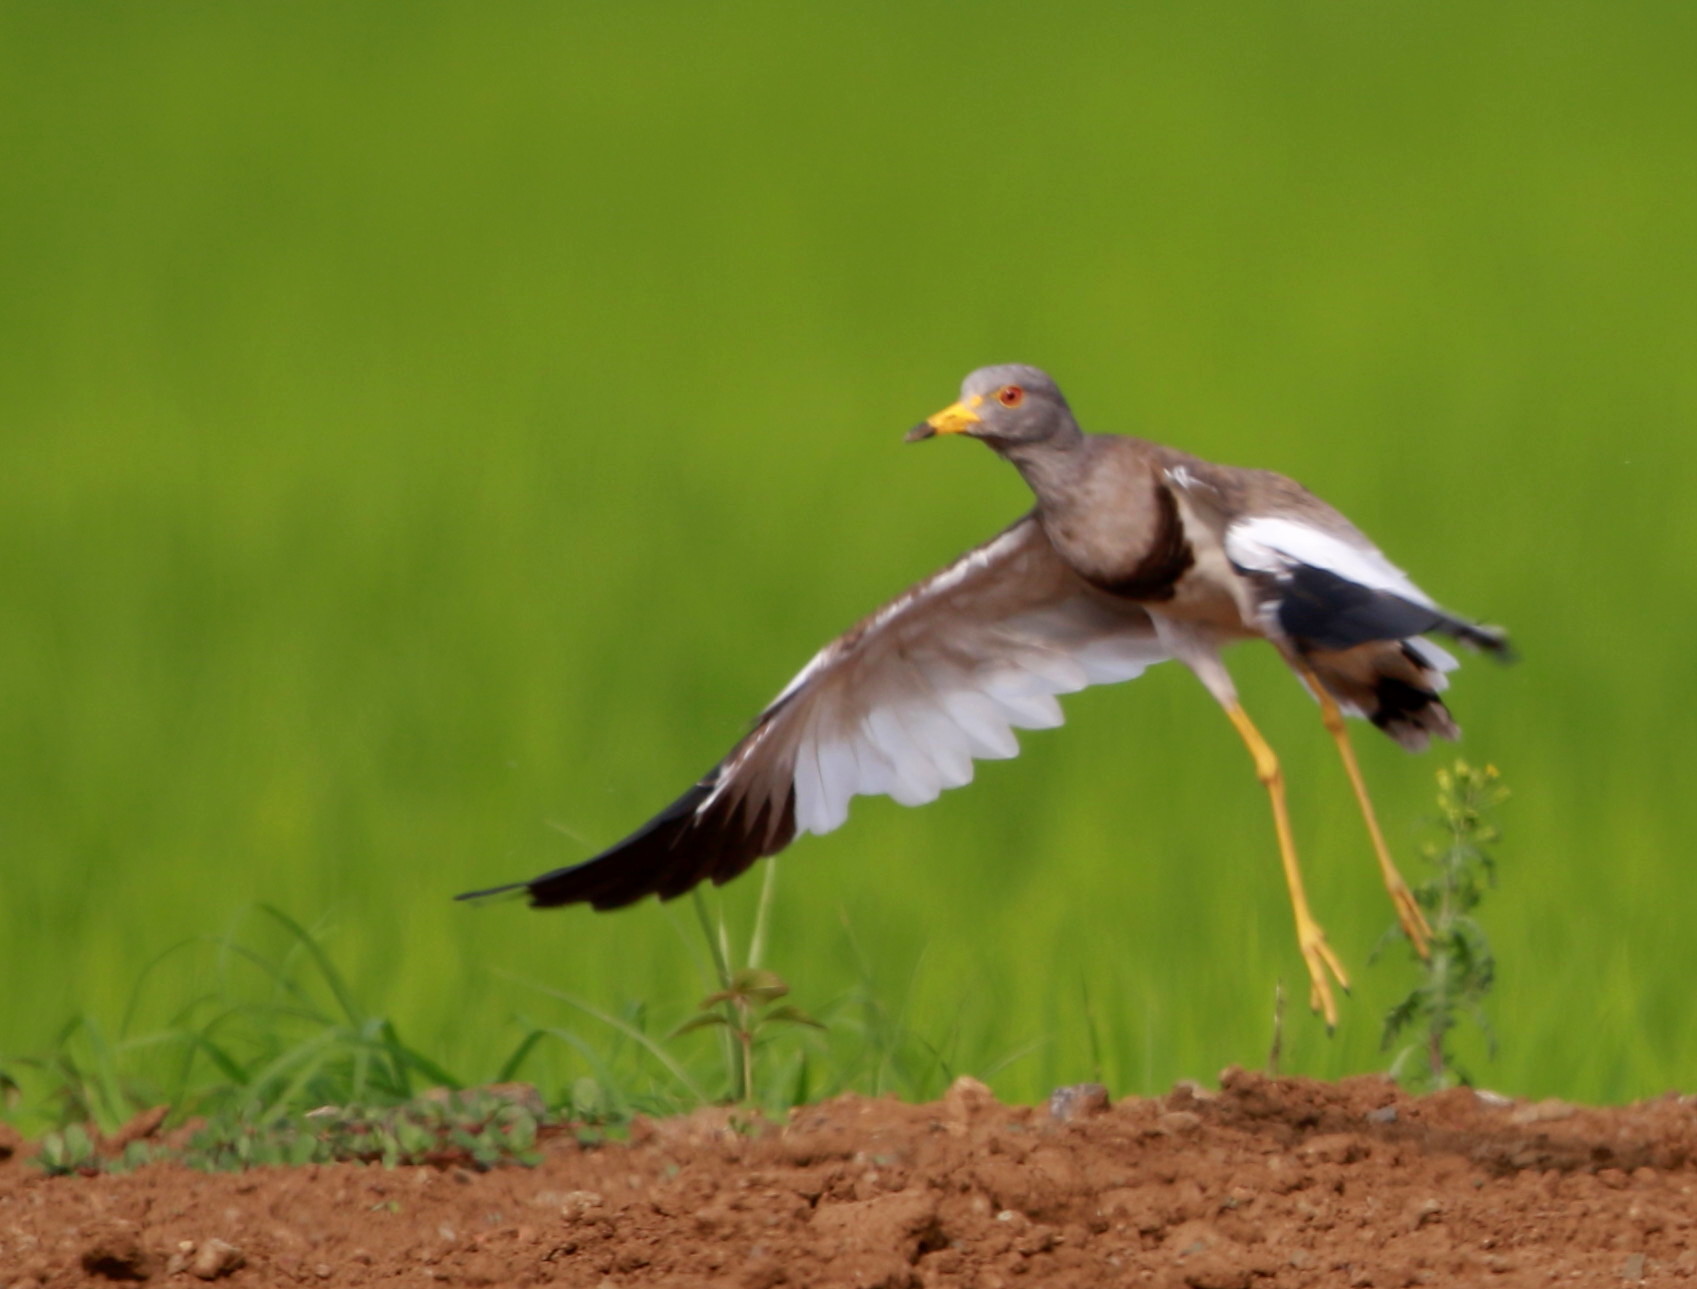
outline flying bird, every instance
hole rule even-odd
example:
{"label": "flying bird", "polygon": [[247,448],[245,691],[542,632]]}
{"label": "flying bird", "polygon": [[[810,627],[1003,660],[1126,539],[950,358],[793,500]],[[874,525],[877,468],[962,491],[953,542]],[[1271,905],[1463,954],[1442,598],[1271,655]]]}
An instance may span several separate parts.
{"label": "flying bird", "polygon": [[1435,633],[1506,658],[1506,635],[1443,610],[1343,515],[1292,480],[1268,471],[1219,465],[1139,438],[1083,432],[1053,379],[1030,365],[999,365],[971,372],[958,400],[908,432],[909,442],[946,434],[977,438],[1017,469],[1035,496],[1035,508],[1004,531],[903,593],[822,648],[783,689],[722,761],[638,831],[588,861],[460,899],[525,889],[534,908],[586,903],[603,911],[653,895],[670,900],[707,880],[724,883],[805,833],[826,834],[844,823],[853,796],[882,794],[915,806],[972,780],[974,760],[1016,756],[1015,731],[1062,724],[1057,695],[1134,678],[1155,663],[1174,658],[1190,669],[1223,709],[1246,745],[1268,798],[1314,1009],[1336,1025],[1332,979],[1347,990],[1348,977],[1307,905],[1277,757],[1245,712],[1220,655],[1224,645],[1256,636],[1272,644],[1310,692],[1342,759],[1401,928],[1424,957],[1432,931],[1389,853],[1350,744],[1344,716],[1363,717],[1410,751],[1460,733],[1440,695],[1457,659],[1425,637]]}

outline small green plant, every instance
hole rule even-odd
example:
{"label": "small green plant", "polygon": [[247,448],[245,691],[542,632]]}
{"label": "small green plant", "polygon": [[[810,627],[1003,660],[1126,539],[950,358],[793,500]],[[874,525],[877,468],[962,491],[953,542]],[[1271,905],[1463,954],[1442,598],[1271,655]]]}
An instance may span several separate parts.
{"label": "small green plant", "polygon": [[[747,952],[740,966],[734,962],[729,925],[723,914],[713,912],[699,887],[690,896],[707,950],[709,978],[717,988],[697,1005],[698,1014],[667,1032],[650,1033],[647,1004],[630,1004],[621,1016],[539,982],[522,982],[609,1028],[662,1079],[639,1104],[633,1104],[629,1089],[634,1080],[628,1070],[622,1075],[610,1068],[622,1049],[599,1053],[575,1033],[555,1027],[535,1026],[529,1039],[550,1038],[567,1043],[601,1075],[584,1092],[574,1085],[572,1100],[581,1115],[585,1107],[601,1107],[587,1117],[603,1122],[624,1120],[634,1113],[675,1114],[695,1106],[736,1101],[752,1104],[758,1090],[765,1105],[798,1105],[814,1096],[811,1052],[798,1052],[792,1067],[757,1069],[756,1052],[773,1029],[790,1025],[822,1030],[827,1027],[793,1005],[777,1002],[789,992],[789,985],[762,964],[775,890],[777,863],[767,860]],[[671,1048],[670,1041],[690,1032],[710,1028],[720,1031],[726,1077],[723,1092],[713,1092]]]}
{"label": "small green plant", "polygon": [[[1424,848],[1434,874],[1412,891],[1433,929],[1429,958],[1419,963],[1422,979],[1385,1017],[1382,1048],[1404,1042],[1390,1066],[1392,1075],[1407,1085],[1434,1090],[1470,1081],[1449,1052],[1448,1038],[1463,1016],[1473,1019],[1494,1055],[1496,1039],[1482,1006],[1495,980],[1495,959],[1483,930],[1473,914],[1488,889],[1495,886],[1495,864],[1490,852],[1501,837],[1490,815],[1508,796],[1495,767],[1476,768],[1461,760],[1437,772],[1440,839]],[[1402,934],[1394,926],[1386,938]]]}
{"label": "small green plant", "polygon": [[735,1044],[731,1079],[740,1083],[740,1099],[747,1104],[754,1098],[754,1057],[756,1040],[762,1032],[776,1026],[797,1025],[823,1030],[824,1026],[796,1006],[777,1002],[789,993],[789,987],[775,972],[750,965],[730,972],[723,988],[709,995],[699,1003],[700,1013],[674,1030],[674,1037],[702,1028],[723,1027]]}
{"label": "small green plant", "polygon": [[722,916],[714,920],[698,887],[692,895],[720,987],[698,1003],[699,1014],[673,1030],[673,1038],[698,1029],[718,1028],[724,1031],[731,1094],[747,1105],[755,1100],[755,1042],[766,1031],[781,1026],[799,1026],[822,1030],[826,1027],[798,1007],[778,1001],[789,993],[789,986],[776,973],[761,966],[770,911],[775,892],[777,861],[767,860],[746,962],[741,968],[732,966],[728,929]]}
{"label": "small green plant", "polygon": [[33,1162],[50,1175],[65,1175],[74,1173],[99,1171],[100,1163],[98,1153],[93,1139],[84,1125],[73,1124],[60,1131],[48,1134],[42,1141]]}

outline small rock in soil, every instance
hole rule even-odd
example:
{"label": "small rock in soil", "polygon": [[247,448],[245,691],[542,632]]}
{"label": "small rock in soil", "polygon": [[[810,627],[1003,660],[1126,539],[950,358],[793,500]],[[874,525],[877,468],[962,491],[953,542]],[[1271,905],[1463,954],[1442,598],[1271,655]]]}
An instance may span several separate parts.
{"label": "small rock in soil", "polygon": [[208,1281],[230,1274],[245,1265],[245,1256],[239,1248],[221,1239],[211,1238],[200,1245],[189,1268],[194,1277]]}
{"label": "small rock in soil", "polygon": [[570,1191],[559,1198],[559,1208],[561,1215],[569,1221],[580,1220],[605,1205],[604,1196],[598,1192],[585,1190]]}
{"label": "small rock in soil", "polygon": [[948,1117],[958,1122],[967,1121],[995,1107],[996,1102],[993,1094],[987,1085],[972,1077],[963,1075],[957,1078],[946,1092],[942,1104],[944,1112]]}
{"label": "small rock in soil", "polygon": [[1556,1099],[1548,1099],[1523,1106],[1513,1111],[1510,1117],[1511,1122],[1518,1125],[1558,1121],[1572,1117],[1576,1112],[1576,1108],[1569,1103]]}
{"label": "small rock in soil", "polygon": [[1109,1107],[1109,1095],[1106,1088],[1100,1083],[1083,1083],[1059,1088],[1052,1092],[1047,1103],[1047,1112],[1052,1119],[1062,1122],[1068,1122],[1104,1113]]}
{"label": "small rock in soil", "polygon": [[1160,1115],[1156,1122],[1156,1131],[1166,1135],[1188,1135],[1200,1131],[1202,1124],[1201,1116],[1194,1111],[1182,1110],[1174,1110]]}

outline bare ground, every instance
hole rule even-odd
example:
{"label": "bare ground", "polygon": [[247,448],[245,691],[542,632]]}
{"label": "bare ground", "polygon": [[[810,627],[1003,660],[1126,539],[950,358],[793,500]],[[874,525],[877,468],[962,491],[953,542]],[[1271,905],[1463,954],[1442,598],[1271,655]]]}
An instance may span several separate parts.
{"label": "bare ground", "polygon": [[1617,1110],[1507,1101],[1460,1090],[1417,1100],[1377,1077],[1328,1084],[1227,1071],[1219,1094],[1184,1086],[1163,1097],[1109,1103],[1098,1091],[1075,1090],[1042,1107],[1002,1106],[968,1079],[931,1106],[849,1097],[797,1110],[785,1123],[736,1128],[726,1110],[636,1124],[630,1143],[589,1148],[555,1139],[537,1168],[388,1170],[355,1164],[210,1175],[159,1165],[125,1176],[48,1178],[17,1156],[0,1164],[0,1286],[12,1289],[134,1282],[317,1285],[820,1286],[1191,1286],[1195,1289],[1274,1289],[1286,1286],[1665,1284],[1697,1277],[1697,1103],[1674,1095]]}

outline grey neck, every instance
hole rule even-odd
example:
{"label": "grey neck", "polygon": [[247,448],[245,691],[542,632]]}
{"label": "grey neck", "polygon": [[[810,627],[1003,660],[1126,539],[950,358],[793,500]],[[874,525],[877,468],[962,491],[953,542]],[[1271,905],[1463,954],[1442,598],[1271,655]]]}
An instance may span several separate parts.
{"label": "grey neck", "polygon": [[1076,493],[1079,485],[1090,469],[1092,454],[1088,450],[1088,438],[1074,425],[1039,442],[1015,444],[1000,452],[1002,456],[1016,467],[1035,495],[1040,505],[1049,510],[1062,508],[1066,499]]}

